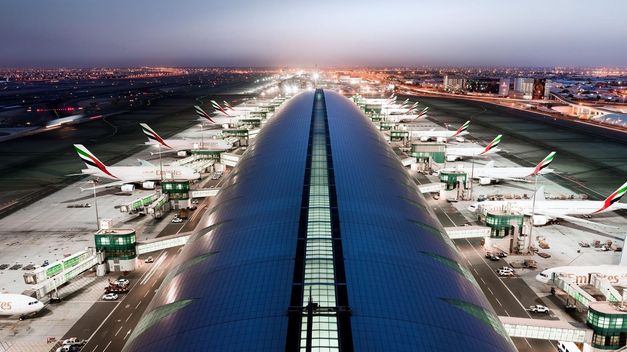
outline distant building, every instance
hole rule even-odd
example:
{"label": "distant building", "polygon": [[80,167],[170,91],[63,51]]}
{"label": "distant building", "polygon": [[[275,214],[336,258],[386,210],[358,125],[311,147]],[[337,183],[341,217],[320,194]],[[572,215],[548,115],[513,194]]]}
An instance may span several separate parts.
{"label": "distant building", "polygon": [[505,97],[509,96],[510,88],[510,79],[508,78],[501,78],[499,84],[499,96],[501,96]]}
{"label": "distant building", "polygon": [[464,78],[452,76],[445,75],[444,78],[444,90],[447,91],[460,91],[465,89],[466,83],[466,79]]}
{"label": "distant building", "polygon": [[514,83],[514,93],[518,98],[527,99],[532,99],[533,92],[534,88],[534,78],[515,78]]}
{"label": "distant building", "polygon": [[503,78],[474,78],[466,80],[465,91],[471,93],[475,93],[490,94],[502,96],[507,96],[509,93],[509,79]]}
{"label": "distant building", "polygon": [[500,85],[499,84],[499,78],[471,78],[466,81],[466,92],[473,93],[498,94]]}
{"label": "distant building", "polygon": [[543,78],[515,78],[514,83],[514,92],[513,96],[520,99],[537,100],[548,99],[550,94],[551,81]]}

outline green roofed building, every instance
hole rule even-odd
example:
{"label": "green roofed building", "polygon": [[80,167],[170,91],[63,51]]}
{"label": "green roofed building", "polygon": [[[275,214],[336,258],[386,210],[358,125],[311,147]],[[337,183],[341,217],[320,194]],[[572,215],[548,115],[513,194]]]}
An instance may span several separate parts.
{"label": "green roofed building", "polygon": [[108,265],[110,271],[133,271],[136,266],[136,234],[134,229],[105,229],[98,231],[95,235],[96,251],[103,251],[105,254],[105,259]]}

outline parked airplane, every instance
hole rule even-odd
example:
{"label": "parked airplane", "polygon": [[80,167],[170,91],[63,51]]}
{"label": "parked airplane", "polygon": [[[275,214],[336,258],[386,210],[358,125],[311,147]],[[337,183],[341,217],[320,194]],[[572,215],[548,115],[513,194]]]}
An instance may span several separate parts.
{"label": "parked airplane", "polygon": [[21,320],[28,316],[38,312],[44,308],[44,304],[36,299],[25,295],[17,294],[0,293],[0,315],[7,316],[19,315]]}
{"label": "parked airplane", "polygon": [[535,175],[552,173],[555,170],[547,168],[549,164],[553,161],[556,152],[552,152],[534,167],[494,167],[494,161],[491,161],[484,166],[466,167],[443,170],[444,171],[461,171],[471,176],[475,179],[479,179],[481,184],[485,185],[503,180],[527,182],[527,178]]}
{"label": "parked airplane", "polygon": [[536,280],[544,283],[548,283],[556,278],[560,278],[569,281],[571,280],[580,285],[588,284],[590,279],[591,274],[596,274],[607,279],[611,284],[627,283],[627,266],[621,265],[598,265],[594,266],[566,266],[550,268],[543,271],[536,275]]}
{"label": "parked airplane", "polygon": [[107,166],[91,153],[87,148],[80,144],[74,144],[74,148],[88,168],[81,170],[81,173],[113,180],[112,182],[98,186],[82,189],[80,191],[120,186],[123,191],[133,191],[136,184],[141,184],[143,189],[155,189],[155,181],[159,181],[163,178],[182,180],[195,180],[200,178],[200,174],[192,169],[184,166],[154,165],[145,161],[141,161],[141,166]]}
{"label": "parked airplane", "polygon": [[207,126],[211,128],[228,128],[228,125],[238,120],[241,116],[224,115],[229,117],[211,116],[199,106],[195,105],[195,111],[200,120]]}
{"label": "parked airplane", "polygon": [[160,146],[163,152],[173,152],[195,150],[200,149],[205,150],[224,151],[232,148],[232,144],[225,140],[212,138],[204,139],[201,144],[198,141],[182,139],[163,139],[151,128],[146,123],[140,123],[143,133],[147,136],[149,141],[145,144]]}
{"label": "parked airplane", "polygon": [[451,138],[456,138],[459,142],[463,142],[465,140],[461,136],[468,134],[467,130],[471,121],[466,121],[460,128],[455,131],[448,131],[450,130],[442,131],[437,131],[433,129],[426,131],[411,131],[409,135],[413,138],[419,138],[423,142],[429,141],[431,139],[436,139],[438,143],[443,143],[447,142]]}
{"label": "parked airplane", "polygon": [[471,147],[451,146],[447,147],[446,152],[446,161],[452,162],[457,160],[461,160],[465,157],[474,157],[479,156],[486,155],[500,151],[500,149],[496,147],[501,141],[502,135],[498,134],[486,147]]}
{"label": "parked airplane", "polygon": [[[411,114],[415,112],[418,106],[418,102],[414,102],[411,106],[407,107],[403,105],[396,104],[382,105],[382,113],[388,115],[406,115]],[[422,110],[426,113],[426,109]]]}
{"label": "parked airplane", "polygon": [[575,217],[575,215],[582,215],[587,216],[605,212],[614,211],[620,209],[627,209],[627,204],[617,202],[624,196],[627,191],[627,182],[626,182],[603,201],[583,200],[546,200],[544,194],[544,187],[540,187],[535,195],[535,207],[532,200],[489,201],[485,201],[471,204],[468,209],[474,212],[481,207],[485,209],[498,209],[509,208],[517,210],[524,214],[533,214],[533,224],[536,226],[544,225],[555,219],[561,219],[569,221],[605,226],[605,225]]}
{"label": "parked airplane", "polygon": [[218,111],[224,115],[227,116],[231,117],[231,115],[223,108],[214,100],[211,100],[210,102],[213,108],[217,111]]}

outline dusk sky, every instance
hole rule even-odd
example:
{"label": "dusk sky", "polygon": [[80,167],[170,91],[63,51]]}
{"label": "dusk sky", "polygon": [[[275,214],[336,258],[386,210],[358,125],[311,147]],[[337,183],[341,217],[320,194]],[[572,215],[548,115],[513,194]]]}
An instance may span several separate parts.
{"label": "dusk sky", "polygon": [[217,1],[189,0],[185,1],[143,0],[5,0],[0,8],[0,67],[28,66],[165,65],[227,66],[308,65],[430,65],[579,66],[627,66],[627,0],[559,1],[529,0],[522,1],[482,0],[398,1],[394,2],[376,1],[253,1],[231,0]]}

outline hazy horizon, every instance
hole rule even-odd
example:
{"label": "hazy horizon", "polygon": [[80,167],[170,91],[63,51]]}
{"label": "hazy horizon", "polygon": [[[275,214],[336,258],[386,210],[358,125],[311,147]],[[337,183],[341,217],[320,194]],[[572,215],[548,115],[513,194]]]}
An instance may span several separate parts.
{"label": "hazy horizon", "polygon": [[627,2],[616,0],[601,0],[592,5],[559,0],[548,3],[537,0],[515,3],[490,0],[475,2],[452,0],[441,2],[399,1],[393,5],[369,0],[363,1],[352,0],[335,2],[297,3],[284,0],[260,3],[240,0],[225,2],[192,0],[182,3],[159,0],[140,0],[129,2],[114,0],[105,2],[68,0],[52,1],[26,0],[6,3],[0,16],[0,67],[126,67],[149,66],[242,67],[349,66],[394,67],[400,66],[481,67],[493,66],[512,67],[627,67],[627,23],[622,16],[627,10]]}

